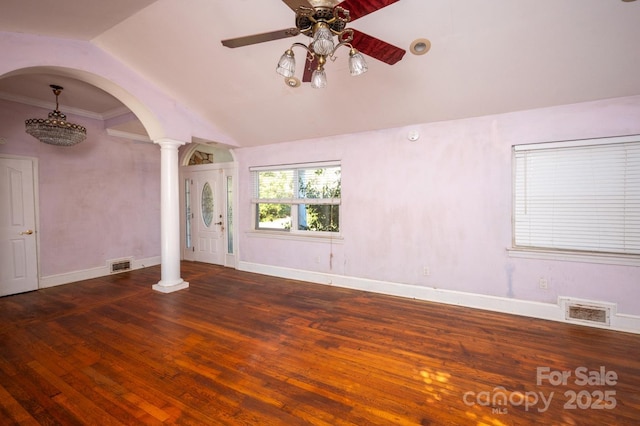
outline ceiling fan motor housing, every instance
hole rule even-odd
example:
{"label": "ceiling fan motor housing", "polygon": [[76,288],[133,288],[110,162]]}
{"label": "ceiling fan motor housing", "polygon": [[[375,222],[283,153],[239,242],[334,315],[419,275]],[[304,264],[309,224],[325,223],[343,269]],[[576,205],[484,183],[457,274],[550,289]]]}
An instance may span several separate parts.
{"label": "ceiling fan motor housing", "polygon": [[336,34],[342,33],[346,27],[347,21],[340,19],[334,19],[334,12],[333,8],[321,7],[317,7],[314,9],[315,13],[311,17],[297,13],[296,16],[296,26],[300,31],[302,33],[309,36],[313,36],[313,27],[316,22],[323,22],[327,23],[331,31]]}

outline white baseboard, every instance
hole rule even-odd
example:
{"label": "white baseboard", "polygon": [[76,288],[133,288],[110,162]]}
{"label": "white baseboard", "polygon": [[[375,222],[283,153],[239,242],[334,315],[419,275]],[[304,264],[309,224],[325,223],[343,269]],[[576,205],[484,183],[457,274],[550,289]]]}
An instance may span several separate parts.
{"label": "white baseboard", "polygon": [[[61,274],[40,277],[39,284],[39,288],[47,288],[70,283],[84,280],[107,276],[112,274],[107,264],[105,266]],[[131,270],[139,269],[151,266],[159,265],[161,261],[160,255],[155,257],[147,258],[145,259],[133,260],[131,264]]]}
{"label": "white baseboard", "polygon": [[[460,306],[560,322],[577,324],[565,319],[564,301],[569,298],[561,297],[557,304],[546,303],[501,297],[441,289],[405,284],[315,272],[273,266],[240,261],[237,266],[238,270],[279,277],[378,293],[440,303]],[[640,334],[640,316],[620,314],[614,311],[611,316],[609,325],[605,325],[580,323],[579,325]],[[609,304],[608,302],[596,302]]]}

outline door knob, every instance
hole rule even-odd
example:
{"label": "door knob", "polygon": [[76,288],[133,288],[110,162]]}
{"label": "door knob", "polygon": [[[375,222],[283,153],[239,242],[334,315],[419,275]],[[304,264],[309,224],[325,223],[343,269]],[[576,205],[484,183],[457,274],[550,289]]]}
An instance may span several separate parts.
{"label": "door knob", "polygon": [[213,223],[216,225],[221,225],[224,223],[221,221],[219,222]]}
{"label": "door knob", "polygon": [[29,235],[33,234],[33,230],[29,230],[21,232],[20,231],[20,235]]}

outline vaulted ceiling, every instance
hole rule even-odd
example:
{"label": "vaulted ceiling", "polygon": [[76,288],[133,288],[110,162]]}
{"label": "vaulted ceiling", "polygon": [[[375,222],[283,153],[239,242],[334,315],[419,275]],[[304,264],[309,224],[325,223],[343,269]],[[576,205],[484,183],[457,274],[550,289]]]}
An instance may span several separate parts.
{"label": "vaulted ceiling", "polygon": [[[308,42],[306,35],[232,49],[223,46],[220,40],[294,27],[294,12],[281,0],[112,0],[108,1],[58,0],[51,7],[38,0],[5,0],[0,15],[0,31],[29,33],[91,42],[145,76],[169,96],[224,130],[242,147],[358,132],[624,96],[640,94],[640,1],[608,0],[401,0],[350,23],[351,27],[408,51],[401,61],[392,66],[368,57],[369,71],[358,78],[349,76],[347,65],[348,49],[338,50],[336,61],[327,63],[328,88],[315,90],[306,83],[296,88],[288,87],[275,71],[278,58],[294,42]],[[50,76],[39,74],[0,78],[0,97],[18,101],[51,102],[50,82],[65,86],[60,109],[90,111],[104,117],[122,112],[122,105],[101,90],[77,81],[52,81]],[[432,46],[428,54],[418,55],[409,52],[412,41],[427,38]]]}

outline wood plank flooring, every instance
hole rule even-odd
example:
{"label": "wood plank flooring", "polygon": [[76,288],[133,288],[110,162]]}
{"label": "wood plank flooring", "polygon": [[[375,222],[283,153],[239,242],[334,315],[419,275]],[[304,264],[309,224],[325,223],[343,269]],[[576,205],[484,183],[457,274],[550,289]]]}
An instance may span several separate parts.
{"label": "wood plank flooring", "polygon": [[[182,275],[191,287],[171,295],[154,292],[150,287],[160,279],[159,266],[28,293],[0,298],[0,424],[53,425],[371,425],[640,425],[640,336],[374,294],[257,275],[199,263],[182,262]],[[571,374],[562,383],[562,371]]]}

